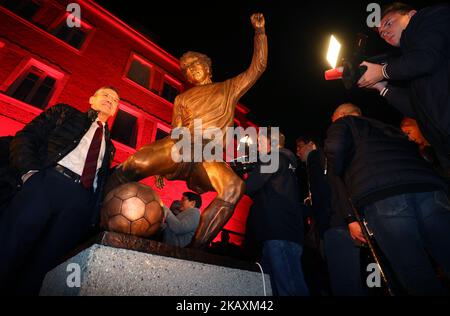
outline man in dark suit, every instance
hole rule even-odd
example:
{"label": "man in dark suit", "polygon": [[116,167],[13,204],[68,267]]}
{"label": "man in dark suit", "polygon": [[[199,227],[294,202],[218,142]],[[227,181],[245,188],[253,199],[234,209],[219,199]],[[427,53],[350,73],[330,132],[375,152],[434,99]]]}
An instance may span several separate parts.
{"label": "man in dark suit", "polygon": [[11,141],[9,154],[10,166],[20,177],[21,187],[2,214],[0,221],[0,292],[23,295],[37,295],[45,274],[57,264],[61,257],[83,240],[98,222],[99,205],[103,194],[103,189],[110,164],[114,155],[114,147],[110,139],[106,121],[118,111],[119,95],[113,87],[101,87],[89,100],[91,107],[89,111],[84,113],[66,104],[58,104],[46,110],[23,128]]}

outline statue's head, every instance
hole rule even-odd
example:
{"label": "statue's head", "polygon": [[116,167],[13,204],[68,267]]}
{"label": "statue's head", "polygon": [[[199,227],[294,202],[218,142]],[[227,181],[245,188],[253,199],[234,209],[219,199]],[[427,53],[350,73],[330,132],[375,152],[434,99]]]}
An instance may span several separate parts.
{"label": "statue's head", "polygon": [[196,52],[189,51],[183,55],[180,59],[180,67],[187,81],[195,85],[200,85],[212,82],[211,81],[212,73],[211,61],[209,57],[203,54]]}

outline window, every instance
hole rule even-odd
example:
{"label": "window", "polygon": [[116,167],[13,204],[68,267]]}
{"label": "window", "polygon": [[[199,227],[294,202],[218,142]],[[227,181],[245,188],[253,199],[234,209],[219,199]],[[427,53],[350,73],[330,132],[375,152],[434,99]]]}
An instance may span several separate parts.
{"label": "window", "polygon": [[157,128],[155,139],[155,141],[158,140],[162,139],[168,136],[169,134],[170,133],[159,128]]}
{"label": "window", "polygon": [[35,67],[31,67],[24,75],[20,77],[11,85],[7,91],[7,95],[42,109],[46,107],[55,89],[56,79],[50,76],[45,72]]}
{"label": "window", "polygon": [[23,18],[30,21],[37,12],[39,10],[40,6],[39,4],[31,0],[0,0],[0,4],[14,13]]}
{"label": "window", "polygon": [[82,25],[81,27],[69,27],[67,24],[66,17],[62,21],[51,33],[68,44],[77,49],[80,49],[85,41],[89,30],[86,26]]}
{"label": "window", "polygon": [[176,97],[179,93],[179,92],[178,88],[175,87],[169,83],[165,81],[164,83],[162,92],[161,96],[168,101],[172,103],[174,102]]}
{"label": "window", "polygon": [[63,7],[59,4],[57,2],[47,1],[40,11],[33,18],[33,23],[38,27],[50,33],[51,26],[55,25],[58,25],[61,17],[61,13],[65,11]]}
{"label": "window", "polygon": [[134,56],[131,62],[129,69],[127,73],[127,77],[133,81],[147,89],[150,87],[151,69],[150,65],[149,65],[135,57]]}
{"label": "window", "polygon": [[138,132],[137,123],[137,117],[134,116],[122,110],[119,110],[117,115],[114,121],[111,131],[111,138],[121,143],[130,147],[135,148],[137,140],[137,130]]}

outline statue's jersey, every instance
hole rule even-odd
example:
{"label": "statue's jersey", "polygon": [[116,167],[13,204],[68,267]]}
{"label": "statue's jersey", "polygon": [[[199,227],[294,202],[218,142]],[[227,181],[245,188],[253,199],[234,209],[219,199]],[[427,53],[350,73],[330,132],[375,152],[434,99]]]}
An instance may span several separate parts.
{"label": "statue's jersey", "polygon": [[220,128],[224,133],[227,127],[233,126],[234,113],[237,102],[237,92],[232,80],[228,80],[223,82],[194,87],[185,92],[178,97],[176,106],[177,112],[173,114],[178,116],[175,118],[181,120],[181,126],[186,127],[193,133],[194,129],[194,119],[201,119],[202,129],[215,128]]}

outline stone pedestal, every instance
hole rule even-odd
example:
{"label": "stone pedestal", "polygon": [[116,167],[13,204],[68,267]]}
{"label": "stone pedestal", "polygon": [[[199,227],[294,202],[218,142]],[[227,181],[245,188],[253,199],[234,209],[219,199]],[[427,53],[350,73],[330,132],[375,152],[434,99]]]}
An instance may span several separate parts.
{"label": "stone pedestal", "polygon": [[66,261],[48,273],[44,281],[40,294],[46,296],[53,295],[57,296],[114,295],[140,295],[187,296],[256,296],[271,295],[269,276],[262,274],[257,265],[220,256],[211,255],[201,251],[174,247],[152,241],[115,233],[103,233],[91,246]]}

